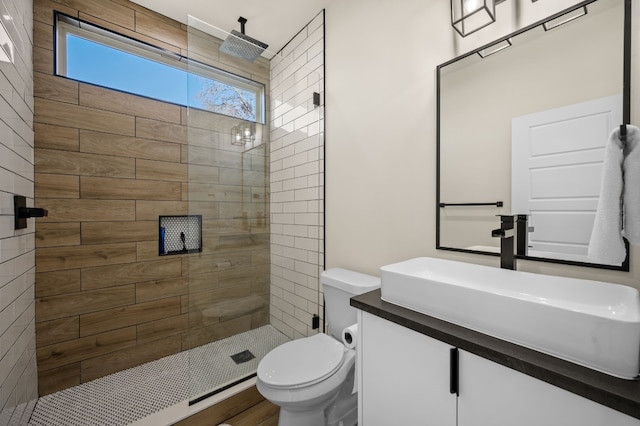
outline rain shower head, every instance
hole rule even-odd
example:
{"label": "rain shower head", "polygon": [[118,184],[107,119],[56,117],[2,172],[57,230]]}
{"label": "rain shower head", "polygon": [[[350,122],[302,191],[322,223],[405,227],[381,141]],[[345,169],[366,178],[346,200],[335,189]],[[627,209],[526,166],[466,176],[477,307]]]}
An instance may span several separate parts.
{"label": "rain shower head", "polygon": [[220,47],[220,51],[239,58],[252,62],[256,60],[264,51],[268,46],[268,45],[250,37],[245,34],[245,25],[248,19],[241,17],[237,20],[241,25],[241,32],[233,30],[231,32]]}

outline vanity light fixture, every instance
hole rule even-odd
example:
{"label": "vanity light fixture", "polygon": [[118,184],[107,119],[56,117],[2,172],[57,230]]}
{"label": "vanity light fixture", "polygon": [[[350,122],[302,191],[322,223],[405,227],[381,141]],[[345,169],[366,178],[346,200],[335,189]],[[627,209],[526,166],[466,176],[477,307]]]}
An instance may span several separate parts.
{"label": "vanity light fixture", "polygon": [[586,5],[575,9],[542,24],[545,31],[548,31],[586,15],[588,12]]}
{"label": "vanity light fixture", "polygon": [[253,143],[255,140],[256,131],[255,127],[255,123],[245,122],[244,121],[235,126],[231,130],[231,143],[234,145],[243,146],[249,143]]}
{"label": "vanity light fixture", "polygon": [[482,58],[486,58],[486,57],[499,52],[511,46],[512,46],[511,38],[509,38],[498,42],[484,49],[477,51],[478,55]]}
{"label": "vanity light fixture", "polygon": [[496,19],[495,10],[495,6],[506,0],[451,0],[451,16],[453,28],[463,37],[473,33],[493,23]]}

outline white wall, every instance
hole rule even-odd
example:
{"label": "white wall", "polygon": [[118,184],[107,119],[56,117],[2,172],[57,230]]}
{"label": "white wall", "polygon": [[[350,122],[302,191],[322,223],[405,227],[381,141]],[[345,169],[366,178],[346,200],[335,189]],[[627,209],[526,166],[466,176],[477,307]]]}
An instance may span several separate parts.
{"label": "white wall", "polygon": [[[332,2],[326,11],[326,267],[338,266],[378,275],[380,266],[418,256],[433,256],[497,266],[500,262],[494,257],[435,251],[435,190],[436,176],[435,69],[437,65],[513,31],[515,27],[525,26],[579,1],[573,0],[550,2],[510,1],[497,6],[498,23],[463,40],[458,37],[450,25],[449,0],[426,1],[420,0],[351,0]],[[519,269],[542,273],[596,279],[640,287],[640,250],[631,248],[631,273],[522,261],[518,263]],[[640,73],[640,32],[634,28],[634,50],[632,123],[640,124],[638,77]],[[634,2],[634,24],[637,28],[640,7]]]}
{"label": "white wall", "polygon": [[32,57],[33,0],[0,0],[0,213],[0,424],[25,424],[28,419],[37,399],[37,378],[35,353],[34,302],[35,265],[34,248],[34,219],[29,219],[28,229],[14,231],[13,206],[13,193],[28,197],[27,204],[32,206],[34,194],[33,175],[33,147],[34,143],[33,122],[33,65]]}

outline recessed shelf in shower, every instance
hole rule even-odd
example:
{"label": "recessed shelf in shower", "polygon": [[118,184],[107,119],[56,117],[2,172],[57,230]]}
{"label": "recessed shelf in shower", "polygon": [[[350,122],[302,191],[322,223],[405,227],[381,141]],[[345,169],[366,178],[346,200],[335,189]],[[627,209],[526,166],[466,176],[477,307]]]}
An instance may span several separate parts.
{"label": "recessed shelf in shower", "polygon": [[202,215],[174,215],[172,216],[159,216],[159,256],[192,253],[197,253],[202,251]]}

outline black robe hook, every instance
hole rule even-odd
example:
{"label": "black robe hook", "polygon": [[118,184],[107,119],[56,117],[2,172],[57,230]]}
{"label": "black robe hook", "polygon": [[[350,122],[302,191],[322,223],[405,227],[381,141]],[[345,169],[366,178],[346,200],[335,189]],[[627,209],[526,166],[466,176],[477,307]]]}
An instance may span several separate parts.
{"label": "black robe hook", "polygon": [[626,124],[621,124],[623,125],[620,125],[619,135],[619,139],[624,143],[626,142],[627,131],[627,127]]}

